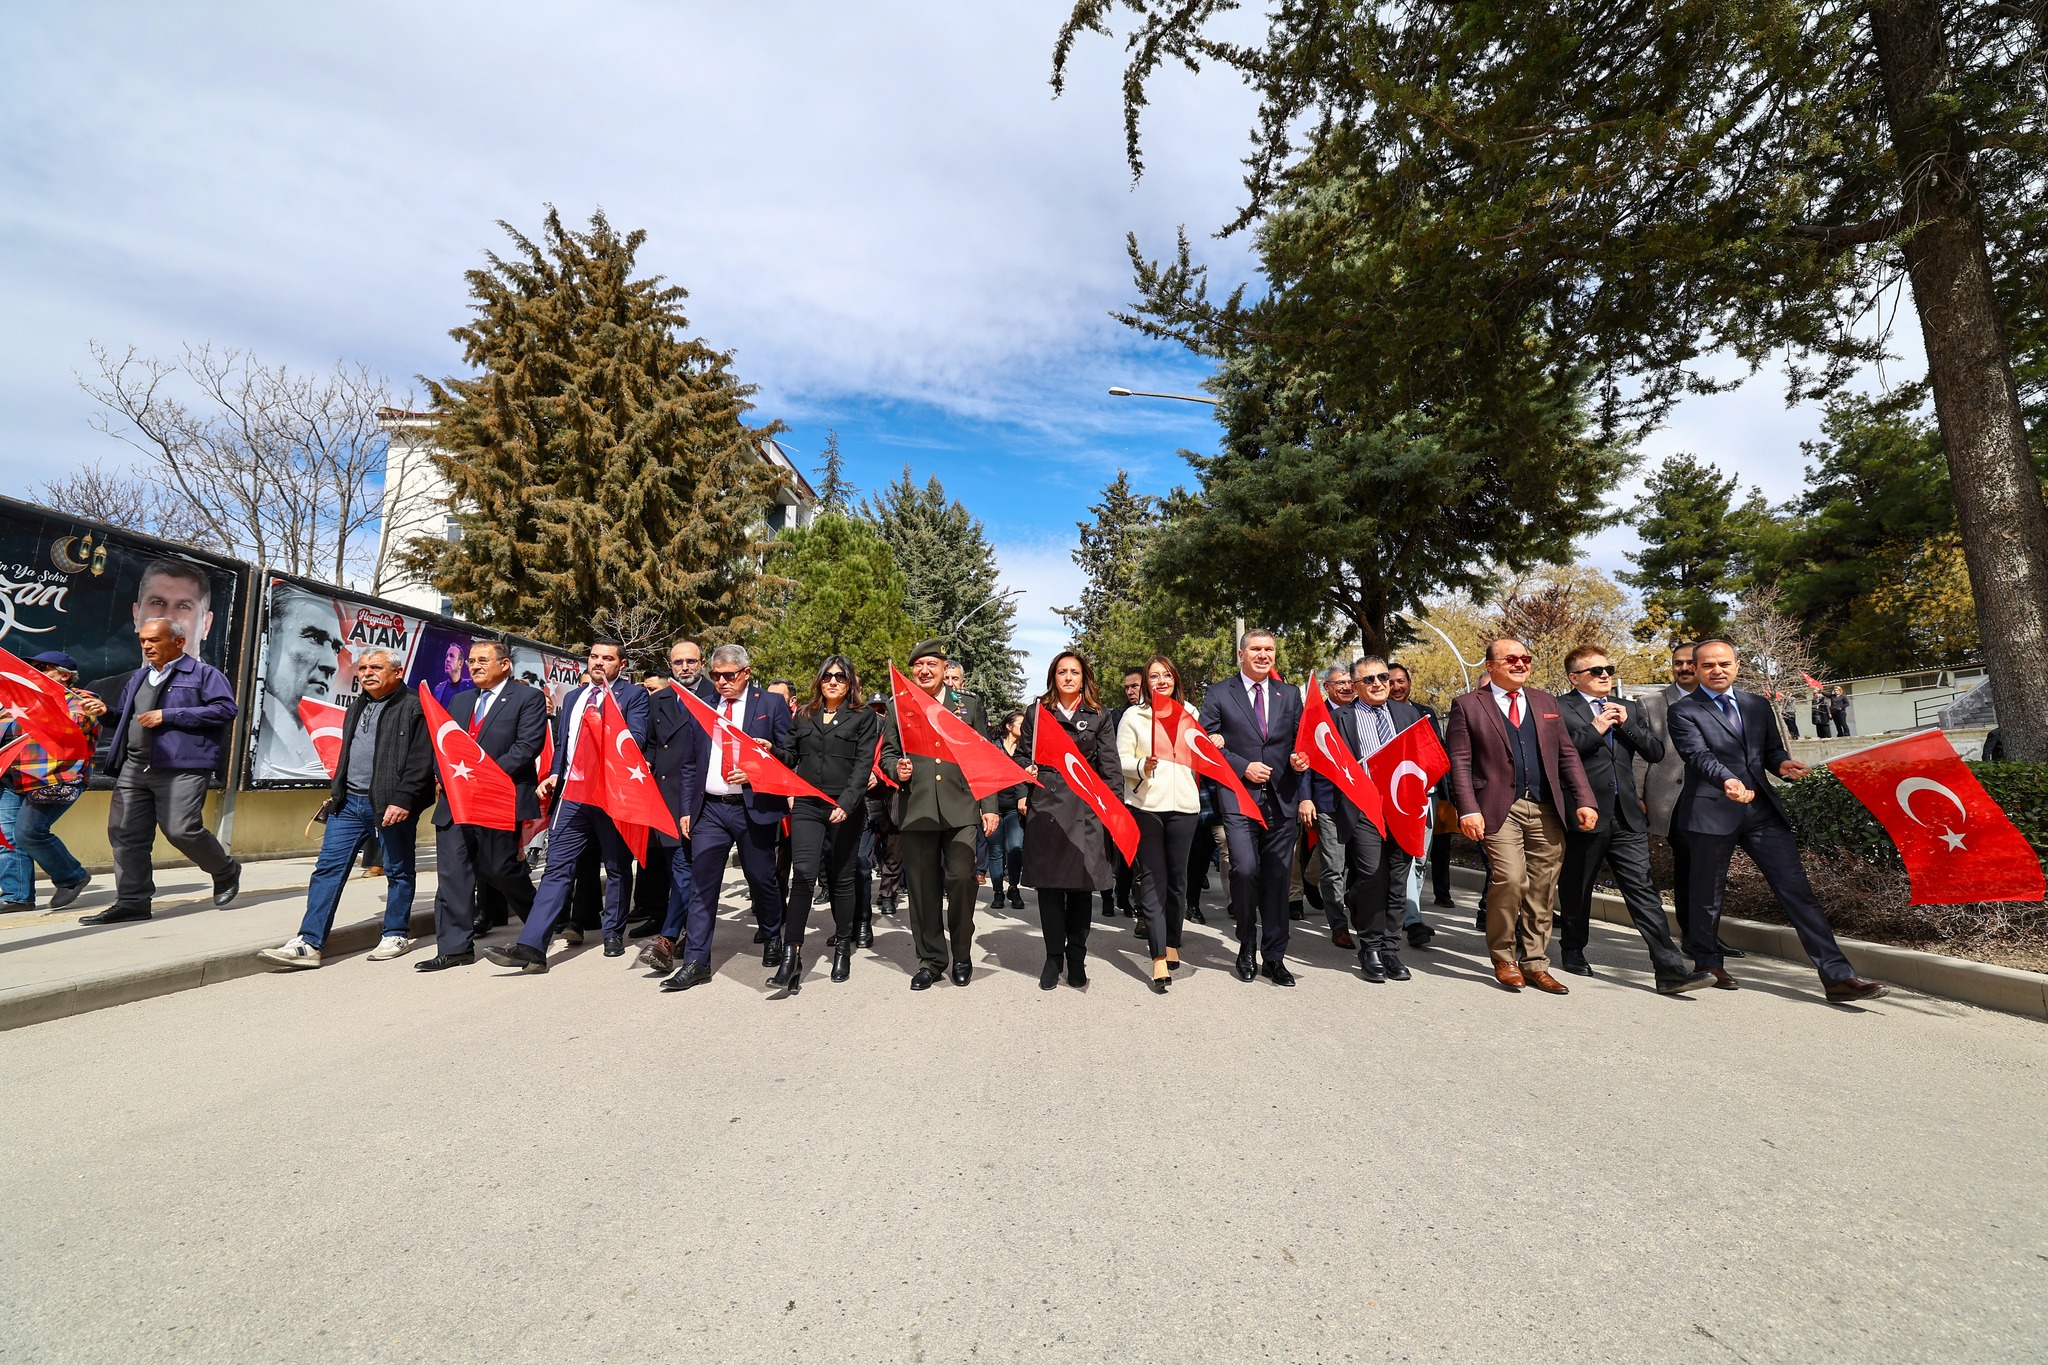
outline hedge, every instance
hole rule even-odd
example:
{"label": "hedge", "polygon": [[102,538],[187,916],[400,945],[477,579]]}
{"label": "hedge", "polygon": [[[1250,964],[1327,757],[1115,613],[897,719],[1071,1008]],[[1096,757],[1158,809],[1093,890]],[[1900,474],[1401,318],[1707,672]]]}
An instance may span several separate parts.
{"label": "hedge", "polygon": [[[1851,857],[1892,869],[1904,869],[1897,849],[1878,821],[1829,769],[1816,768],[1810,776],[1780,790],[1794,831],[1804,850],[1826,857]],[[2000,805],[2038,855],[2048,853],[2048,763],[1973,762],[1968,765],[1992,799]]]}

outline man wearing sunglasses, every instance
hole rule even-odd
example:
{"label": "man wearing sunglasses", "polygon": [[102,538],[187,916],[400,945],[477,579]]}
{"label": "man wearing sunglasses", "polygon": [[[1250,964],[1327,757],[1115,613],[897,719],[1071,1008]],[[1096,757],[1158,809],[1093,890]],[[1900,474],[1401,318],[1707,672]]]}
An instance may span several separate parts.
{"label": "man wearing sunglasses", "polygon": [[1594,974],[1586,957],[1594,882],[1602,860],[1611,869],[1631,919],[1650,952],[1658,992],[1676,995],[1714,984],[1710,973],[1689,970],[1669,934],[1664,909],[1650,872],[1647,811],[1637,792],[1633,768],[1637,759],[1652,766],[1662,759],[1667,746],[1649,727],[1641,705],[1615,695],[1616,671],[1606,651],[1586,644],[1567,655],[1566,673],[1574,689],[1561,697],[1563,718],[1594,792],[1600,820],[1593,831],[1569,831],[1560,888],[1562,969],[1579,976]]}
{"label": "man wearing sunglasses", "polygon": [[1446,740],[1452,784],[1462,833],[1485,846],[1489,867],[1486,901],[1488,946],[1498,983],[1512,992],[1529,985],[1550,994],[1565,995],[1569,989],[1550,975],[1548,953],[1554,892],[1564,854],[1564,836],[1568,822],[1587,832],[1597,827],[1599,812],[1576,749],[1566,732],[1558,697],[1527,685],[1533,659],[1524,642],[1507,636],[1491,642],[1485,655],[1488,684],[1453,701]]}

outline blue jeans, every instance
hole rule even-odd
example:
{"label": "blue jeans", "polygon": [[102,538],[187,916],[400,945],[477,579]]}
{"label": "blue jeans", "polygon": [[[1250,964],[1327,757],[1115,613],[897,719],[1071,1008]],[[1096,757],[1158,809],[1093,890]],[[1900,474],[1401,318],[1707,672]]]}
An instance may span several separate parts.
{"label": "blue jeans", "polygon": [[382,934],[408,936],[414,897],[417,814],[388,828],[380,825],[381,816],[366,796],[350,793],[339,809],[330,811],[317,864],[309,881],[307,905],[299,936],[315,950],[322,947],[334,921],[340,897],[355,863],[356,852],[367,834],[375,833],[383,854],[387,895]]}
{"label": "blue jeans", "polygon": [[74,887],[90,879],[87,871],[50,829],[76,800],[43,806],[25,800],[21,793],[11,787],[0,790],[0,830],[15,847],[0,854],[0,900],[31,906],[34,902],[34,868],[40,864],[56,888]]}

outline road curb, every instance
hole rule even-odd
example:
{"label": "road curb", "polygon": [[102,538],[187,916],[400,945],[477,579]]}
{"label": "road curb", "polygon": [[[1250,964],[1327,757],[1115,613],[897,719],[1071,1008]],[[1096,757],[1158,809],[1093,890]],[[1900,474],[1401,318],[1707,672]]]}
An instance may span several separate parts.
{"label": "road curb", "polygon": [[[1840,938],[1840,945],[1862,975],[1929,995],[2048,1021],[2048,975],[1850,938]],[[1737,948],[1800,964],[1810,963],[1792,927],[1725,917],[1721,920],[1722,938]],[[1596,892],[1592,899],[1592,917],[1600,921],[1632,927],[1622,898],[1612,893]],[[1485,875],[1477,869],[1452,867],[1453,879],[1467,890],[1483,890]],[[1676,920],[1667,913],[1675,940],[1678,934]]]}
{"label": "road curb", "polygon": [[[255,956],[259,950],[281,941],[273,936],[205,954],[149,966],[41,984],[0,995],[0,1032],[280,969]],[[330,957],[365,951],[374,946],[381,935],[382,915],[353,924],[336,926],[327,937],[325,954]],[[431,938],[434,929],[432,907],[412,914],[408,932],[415,938]]]}

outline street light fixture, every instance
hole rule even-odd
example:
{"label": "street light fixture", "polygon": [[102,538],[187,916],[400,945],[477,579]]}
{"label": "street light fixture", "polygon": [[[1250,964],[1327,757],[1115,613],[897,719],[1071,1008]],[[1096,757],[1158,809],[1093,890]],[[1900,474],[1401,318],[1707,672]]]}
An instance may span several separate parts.
{"label": "street light fixture", "polygon": [[1214,398],[1177,394],[1131,390],[1123,387],[1112,387],[1107,391],[1111,396],[1124,397],[1136,396],[1168,399],[1198,403],[1214,406],[1220,402]]}
{"label": "street light fixture", "polygon": [[1023,589],[1011,589],[997,594],[972,609],[956,622],[948,634],[956,637],[958,632],[971,617],[987,607],[999,602],[1022,594]]}
{"label": "street light fixture", "polygon": [[1425,619],[1419,618],[1407,612],[1395,612],[1393,615],[1408,622],[1412,625],[1419,625],[1427,628],[1443,640],[1455,660],[1460,666],[1465,688],[1468,692],[1472,689],[1471,668],[1483,667],[1483,661],[1464,661],[1454,641],[1440,629]]}

